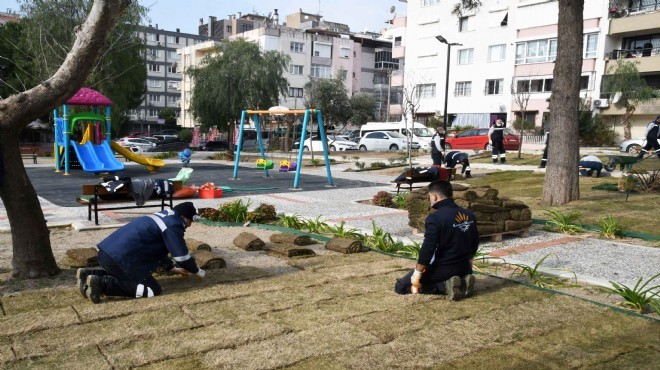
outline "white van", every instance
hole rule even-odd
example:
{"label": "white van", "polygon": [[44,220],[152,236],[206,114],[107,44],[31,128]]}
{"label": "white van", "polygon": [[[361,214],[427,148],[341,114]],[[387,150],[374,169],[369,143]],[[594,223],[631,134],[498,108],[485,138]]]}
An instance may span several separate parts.
{"label": "white van", "polygon": [[376,131],[392,131],[400,133],[404,135],[409,134],[412,140],[411,148],[414,149],[431,150],[431,143],[433,132],[424,125],[416,122],[414,124],[411,122],[407,123],[407,130],[405,122],[369,122],[361,126],[360,135],[362,138],[366,133]]}

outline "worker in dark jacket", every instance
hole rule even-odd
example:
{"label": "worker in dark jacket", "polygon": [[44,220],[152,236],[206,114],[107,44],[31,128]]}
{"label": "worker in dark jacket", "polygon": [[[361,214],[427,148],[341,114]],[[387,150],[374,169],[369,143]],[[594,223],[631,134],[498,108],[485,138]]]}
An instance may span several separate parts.
{"label": "worker in dark jacket", "polygon": [[542,157],[540,166],[538,167],[541,168],[545,168],[547,164],[548,151],[549,141],[549,131],[545,133],[544,141],[545,145],[545,146]]}
{"label": "worker in dark jacket", "polygon": [[648,151],[652,149],[656,151],[658,158],[660,158],[660,145],[659,141],[660,137],[660,115],[658,115],[654,121],[651,121],[647,127],[646,134],[646,145],[642,149],[637,158],[641,158],[648,153]]}
{"label": "worker in dark jacket", "polygon": [[433,165],[441,165],[442,163],[443,156],[442,152],[444,151],[445,143],[445,132],[443,127],[437,127],[436,133],[432,136],[431,145],[431,154],[433,162]]}
{"label": "worker in dark jacket", "polygon": [[461,174],[465,174],[466,179],[471,177],[471,171],[469,161],[469,157],[467,153],[458,151],[449,151],[444,157],[444,161],[447,168],[454,168],[459,162],[462,166]]}
{"label": "worker in dark jacket", "polygon": [[494,164],[498,164],[498,156],[503,165],[506,161],[506,152],[504,148],[504,131],[505,129],[503,121],[501,119],[497,119],[494,125],[490,128],[488,133],[489,143],[492,148],[492,160]]}
{"label": "worker in dark jacket", "polygon": [[436,211],[428,215],[425,222],[424,240],[420,250],[416,268],[398,280],[395,286],[395,291],[399,294],[419,293],[430,294],[446,294],[449,300],[455,300],[472,295],[474,287],[474,277],[472,273],[472,259],[477,251],[479,242],[479,235],[477,230],[476,219],[472,212],[458,206],[452,199],[453,193],[450,182],[442,180],[436,180],[429,185],[429,196],[432,206]]}
{"label": "worker in dark jacket", "polygon": [[[101,303],[101,295],[147,298],[159,295],[163,290],[151,274],[160,266],[171,272],[185,276],[193,274],[200,279],[205,276],[205,271],[199,268],[187,249],[184,237],[185,229],[190,226],[197,213],[192,202],[185,202],[176,206],[171,210],[166,210],[139,218],[120,228],[98,244],[99,251],[98,261],[103,269],[79,269],[77,273],[78,286],[82,295],[90,298],[93,303]],[[174,264],[168,255],[172,257]]]}

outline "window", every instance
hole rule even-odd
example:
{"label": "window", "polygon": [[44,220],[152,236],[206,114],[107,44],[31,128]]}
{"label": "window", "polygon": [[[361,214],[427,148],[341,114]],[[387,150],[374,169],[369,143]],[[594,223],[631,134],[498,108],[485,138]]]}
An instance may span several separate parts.
{"label": "window", "polygon": [[424,7],[430,6],[437,5],[440,3],[440,0],[421,0],[421,6]]}
{"label": "window", "polygon": [[149,109],[148,112],[148,116],[151,117],[157,117],[159,113],[159,110],[157,109]]}
{"label": "window", "polygon": [[329,66],[314,64],[312,64],[310,74],[312,77],[325,78],[332,78],[331,68]]}
{"label": "window", "polygon": [[506,13],[506,14],[502,20],[500,24],[503,28],[503,26],[507,26],[508,24],[508,13]]}
{"label": "window", "polygon": [[231,34],[232,32],[232,27],[231,25],[227,25],[226,28],[226,32]]}
{"label": "window", "polygon": [[170,64],[172,65],[168,65],[167,70],[168,73],[171,73],[180,74],[180,72],[177,67],[176,64]]}
{"label": "window", "polygon": [[485,95],[498,95],[502,94],[503,90],[503,86],[504,80],[502,79],[494,79],[492,80],[486,80]]}
{"label": "window", "polygon": [[162,81],[158,80],[148,79],[148,86],[151,87],[158,88],[162,87]]}
{"label": "window", "polygon": [[581,76],[580,79],[580,90],[587,90],[589,87],[589,76]]}
{"label": "window", "polygon": [[417,85],[417,97],[420,98],[434,98],[436,95],[436,84],[419,84],[421,85]]}
{"label": "window", "polygon": [[147,40],[150,41],[157,41],[158,39],[157,35],[156,34],[148,33],[147,34]]}
{"label": "window", "polygon": [[298,75],[302,75],[304,74],[303,70],[304,70],[303,65],[290,65],[289,68],[289,73],[291,74]]}
{"label": "window", "polygon": [[543,92],[543,84],[544,80],[542,79],[531,79],[529,85],[529,91],[532,92]]}
{"label": "window", "polygon": [[393,59],[391,50],[377,50],[375,54],[375,69],[384,69],[399,70],[399,59]]}
{"label": "window", "polygon": [[167,55],[168,59],[176,60],[180,60],[180,55],[176,53],[176,51],[169,50]]}
{"label": "window", "polygon": [[242,33],[253,30],[253,25],[251,24],[240,24],[239,27],[239,33]]}
{"label": "window", "polygon": [[149,102],[160,102],[160,98],[161,96],[157,94],[149,94]]}
{"label": "window", "polygon": [[167,43],[170,44],[178,44],[178,37],[172,36],[167,36]]}
{"label": "window", "polygon": [[402,36],[397,36],[396,38],[395,36],[394,43],[394,47],[398,47],[402,45]]}
{"label": "window", "polygon": [[501,44],[499,45],[493,45],[489,46],[488,55],[488,62],[493,62],[502,61],[506,59],[506,44]]}
{"label": "window", "polygon": [[456,96],[470,96],[471,94],[471,81],[463,81],[461,82],[456,82],[455,95]]}
{"label": "window", "polygon": [[583,43],[584,47],[583,58],[595,58],[597,55],[598,33],[589,34],[585,35]]}
{"label": "window", "polygon": [[279,51],[279,37],[266,35],[264,38],[264,47],[263,47],[265,51]]}
{"label": "window", "polygon": [[179,96],[173,95],[168,95],[167,98],[167,102],[170,103],[177,105],[178,105],[179,101]]}
{"label": "window", "polygon": [[463,49],[458,51],[458,64],[461,65],[471,64],[473,63],[473,59],[474,49]]}
{"label": "window", "polygon": [[313,56],[317,57],[330,58],[331,58],[331,45],[322,43],[314,42],[313,47]]}
{"label": "window", "polygon": [[468,17],[460,17],[459,20],[459,32],[464,32],[471,31],[473,30],[472,25],[472,20]]}
{"label": "window", "polygon": [[160,50],[156,49],[151,49],[151,48],[147,50],[148,56],[152,58],[160,58]]}
{"label": "window", "polygon": [[160,65],[156,64],[149,64],[149,66],[148,70],[152,72],[160,72]]}
{"label": "window", "polygon": [[556,59],[557,45],[557,40],[554,38],[552,39],[537,40],[519,43],[516,44],[516,64],[552,62]]}
{"label": "window", "polygon": [[168,88],[171,89],[180,89],[180,82],[176,81],[168,81]]}
{"label": "window", "polygon": [[291,42],[290,45],[290,51],[298,53],[303,53],[304,51],[304,43],[298,42]]}
{"label": "window", "polygon": [[547,78],[545,79],[529,79],[519,80],[516,82],[516,86],[517,92],[529,92],[533,93],[550,92],[552,91],[552,78]]}
{"label": "window", "polygon": [[191,61],[191,55],[189,54],[185,54],[184,59],[184,64],[186,65],[190,65]]}
{"label": "window", "polygon": [[289,87],[288,93],[289,97],[303,97],[303,88],[297,88]]}
{"label": "window", "polygon": [[341,47],[340,50],[340,58],[343,58],[348,59],[350,55],[350,48]]}

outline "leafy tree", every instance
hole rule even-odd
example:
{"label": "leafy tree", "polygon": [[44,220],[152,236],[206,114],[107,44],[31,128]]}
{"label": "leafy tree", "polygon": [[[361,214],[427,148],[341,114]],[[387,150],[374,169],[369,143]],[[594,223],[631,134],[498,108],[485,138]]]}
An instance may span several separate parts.
{"label": "leafy tree", "polygon": [[[521,154],[525,128],[527,123],[527,109],[531,93],[528,84],[525,83],[517,85],[513,79],[511,82],[510,89],[513,99],[521,114],[521,118],[514,121],[514,126],[519,132],[519,137],[520,145],[518,151],[518,159],[522,158]],[[534,124],[532,121],[531,125],[534,129]]]}
{"label": "leafy tree", "polygon": [[179,139],[185,142],[190,143],[192,140],[193,135],[192,130],[188,129],[187,129],[179,132],[177,136],[178,136]]}
{"label": "leafy tree", "polygon": [[304,89],[305,93],[304,102],[305,107],[309,109],[320,109],[323,115],[324,123],[328,125],[332,124],[336,125],[341,124],[345,124],[352,116],[351,100],[349,99],[346,87],[344,83],[346,76],[346,70],[340,69],[337,77],[329,79],[322,79],[320,78],[312,79],[305,85]]}
{"label": "leafy tree", "polygon": [[371,120],[375,119],[374,110],[375,104],[375,100],[372,95],[361,93],[359,93],[352,96],[350,100],[350,104],[352,113],[352,117],[350,118],[350,122],[355,125],[359,125],[360,126]]}
{"label": "leafy tree", "polygon": [[163,109],[158,113],[158,117],[165,120],[165,124],[170,125],[176,125],[177,121],[176,116],[176,112],[172,109],[168,107],[167,107]]}
{"label": "leafy tree", "polygon": [[35,190],[24,168],[19,149],[18,138],[20,131],[35,119],[47,114],[52,108],[65,102],[83,85],[102,54],[104,45],[109,38],[114,26],[132,1],[126,0],[95,0],[87,19],[81,26],[75,42],[56,73],[29,90],[16,93],[0,101],[0,197],[6,209],[12,233],[12,276],[19,278],[35,278],[55,275],[60,271],[56,264],[51,247],[47,225]]}
{"label": "leafy tree", "polygon": [[288,55],[273,51],[261,51],[258,44],[241,39],[237,39],[223,44],[205,58],[203,66],[183,71],[193,79],[194,85],[190,108],[194,115],[206,129],[216,126],[220,128],[229,127],[230,123],[239,116],[241,111],[247,109],[258,109],[265,110],[277,104],[281,95],[285,95],[289,85],[283,73],[286,69],[290,59]]}
{"label": "leafy tree", "polygon": [[5,98],[12,94],[25,90],[29,87],[36,85],[37,81],[33,72],[27,69],[29,67],[26,55],[20,48],[19,43],[24,27],[22,22],[11,22],[0,28],[0,80],[0,97]]}
{"label": "leafy tree", "polygon": [[615,107],[626,109],[621,122],[624,132],[624,139],[631,139],[631,126],[630,119],[639,105],[647,102],[654,98],[654,92],[652,88],[648,86],[645,80],[641,78],[637,67],[640,62],[629,62],[622,59],[618,59],[616,65],[610,66],[604,80],[605,90],[611,93],[616,97],[613,103]]}
{"label": "leafy tree", "polygon": [[[144,40],[137,35],[135,28],[146,14],[147,9],[134,2],[132,6],[123,13],[106,44],[102,46],[101,57],[94,65],[92,72],[85,82],[85,86],[92,88],[106,95],[113,103],[112,117],[113,126],[126,121],[118,118],[128,110],[139,106],[144,96],[146,76]],[[93,0],[34,1],[20,0],[21,10],[25,16],[21,21],[23,30],[19,44],[21,52],[28,55],[28,66],[22,66],[29,70],[37,81],[42,81],[53,75],[66,58],[68,52],[74,44],[77,33],[92,7]],[[114,127],[115,132],[121,131],[121,127]]]}

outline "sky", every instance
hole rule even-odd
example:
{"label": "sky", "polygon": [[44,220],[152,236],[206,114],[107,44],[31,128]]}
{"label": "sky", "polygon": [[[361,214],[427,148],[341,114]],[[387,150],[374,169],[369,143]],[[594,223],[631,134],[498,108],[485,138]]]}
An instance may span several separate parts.
{"label": "sky", "polygon": [[[365,30],[377,32],[388,25],[384,22],[391,20],[394,14],[390,13],[391,6],[395,7],[395,13],[400,16],[405,15],[406,4],[398,0],[284,0],[280,1],[264,0],[248,0],[244,1],[220,0],[140,0],[141,4],[150,8],[149,16],[153,25],[158,24],[159,28],[173,31],[178,27],[181,32],[197,34],[199,18],[203,18],[206,24],[209,16],[215,16],[219,19],[225,19],[228,15],[240,12],[243,14],[254,13],[265,15],[277,8],[281,24],[285,19],[286,15],[294,13],[301,9],[307,13],[321,14],[325,20],[340,23],[348,24],[352,32],[361,32]],[[19,8],[17,0],[0,0],[0,11],[6,11],[8,7],[18,12]]]}

